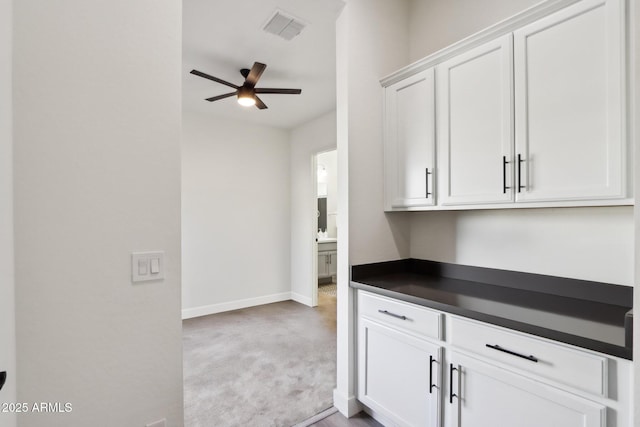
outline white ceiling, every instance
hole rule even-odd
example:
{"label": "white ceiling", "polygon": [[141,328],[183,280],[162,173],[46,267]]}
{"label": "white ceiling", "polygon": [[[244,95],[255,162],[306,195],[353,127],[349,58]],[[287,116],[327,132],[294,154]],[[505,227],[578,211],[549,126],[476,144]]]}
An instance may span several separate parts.
{"label": "white ceiling", "polygon": [[[335,108],[335,21],[343,5],[342,0],[183,0],[183,110],[211,114],[216,116],[283,128],[291,128],[315,118]],[[302,88],[302,95],[263,94],[259,96],[269,108],[265,110],[240,106],[233,97],[214,102],[206,102],[205,98],[232,92],[231,88],[189,73],[193,68],[240,86],[244,80],[239,71],[242,68],[250,68],[255,61],[265,63],[267,67],[256,87],[291,88]],[[301,34],[289,41],[261,30],[277,8],[308,24]]]}

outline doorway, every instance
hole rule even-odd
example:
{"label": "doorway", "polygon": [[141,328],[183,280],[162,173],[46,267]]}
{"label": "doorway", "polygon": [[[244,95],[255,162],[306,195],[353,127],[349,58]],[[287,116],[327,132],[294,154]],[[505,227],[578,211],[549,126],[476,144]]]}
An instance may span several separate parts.
{"label": "doorway", "polygon": [[315,206],[316,210],[314,223],[315,237],[315,243],[314,258],[316,262],[313,281],[314,287],[312,291],[313,305],[334,304],[337,293],[337,157],[336,149],[318,153],[314,156],[315,182]]}

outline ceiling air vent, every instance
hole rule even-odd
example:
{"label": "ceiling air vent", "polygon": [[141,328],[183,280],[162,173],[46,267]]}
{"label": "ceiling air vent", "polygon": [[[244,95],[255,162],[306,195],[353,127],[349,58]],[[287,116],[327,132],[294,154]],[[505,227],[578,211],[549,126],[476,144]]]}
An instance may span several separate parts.
{"label": "ceiling air vent", "polygon": [[264,27],[263,30],[267,32],[281,37],[286,40],[290,40],[299,35],[306,25],[302,22],[282,12],[277,10]]}

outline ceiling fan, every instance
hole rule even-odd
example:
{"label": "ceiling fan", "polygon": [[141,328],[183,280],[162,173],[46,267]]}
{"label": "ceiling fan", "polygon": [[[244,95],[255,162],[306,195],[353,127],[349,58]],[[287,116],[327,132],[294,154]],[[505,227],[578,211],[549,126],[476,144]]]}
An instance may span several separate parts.
{"label": "ceiling fan", "polygon": [[254,62],[252,69],[241,69],[240,72],[245,79],[244,83],[240,87],[234,84],[207,74],[194,69],[190,73],[219,83],[231,87],[236,91],[205,99],[211,102],[237,95],[238,103],[244,106],[250,106],[254,105],[260,109],[268,109],[266,105],[256,94],[301,94],[301,89],[258,88],[254,87],[266,68],[264,63]]}

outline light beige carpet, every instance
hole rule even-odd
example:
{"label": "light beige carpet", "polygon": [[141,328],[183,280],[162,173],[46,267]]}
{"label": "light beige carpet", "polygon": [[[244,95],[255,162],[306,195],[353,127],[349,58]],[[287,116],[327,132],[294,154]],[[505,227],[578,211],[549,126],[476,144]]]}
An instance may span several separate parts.
{"label": "light beige carpet", "polygon": [[335,298],[324,296],[319,297],[319,307],[313,308],[289,301],[186,320],[183,322],[185,427],[289,427],[331,407],[336,375]]}

